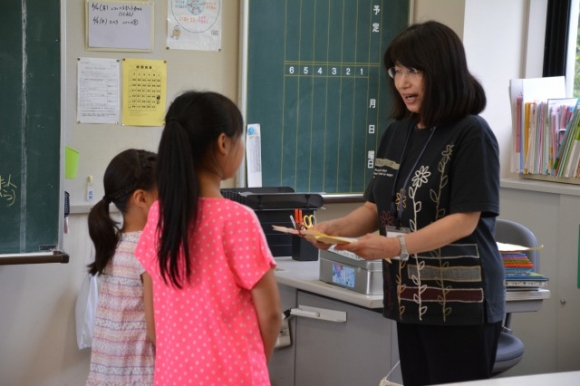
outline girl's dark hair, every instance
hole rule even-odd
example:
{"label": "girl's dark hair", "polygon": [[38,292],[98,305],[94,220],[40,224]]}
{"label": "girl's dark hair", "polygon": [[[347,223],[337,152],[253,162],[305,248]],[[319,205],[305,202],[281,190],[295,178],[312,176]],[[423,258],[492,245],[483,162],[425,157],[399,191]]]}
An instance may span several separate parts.
{"label": "girl's dark hair", "polygon": [[122,214],[126,214],[129,199],[135,190],[140,189],[150,192],[155,186],[155,168],[156,154],[145,150],[128,149],[115,156],[108,165],[103,178],[105,196],[91,210],[88,217],[89,234],[95,246],[95,261],[88,265],[90,275],[101,274],[113,256],[119,240],[119,223],[110,218],[109,209],[109,204],[113,202]]}
{"label": "girl's dark hair", "polygon": [[223,133],[228,137],[235,139],[241,137],[243,130],[243,119],[239,110],[233,102],[225,96],[212,92],[189,91],[176,98],[169,108],[165,118],[165,127],[162,134],[158,151],[157,176],[158,195],[160,215],[157,226],[160,237],[158,248],[159,270],[165,282],[181,289],[183,284],[189,282],[191,275],[191,267],[188,237],[195,230],[200,192],[200,187],[195,172],[199,168],[218,171],[214,152],[218,137]]}
{"label": "girl's dark hair", "polygon": [[[386,70],[397,65],[415,68],[423,73],[425,92],[420,109],[420,115],[423,123],[428,127],[436,126],[441,123],[456,121],[470,114],[477,115],[486,107],[486,97],[483,87],[469,72],[464,48],[462,42],[454,31],[445,25],[434,21],[429,21],[424,23],[411,25],[393,39],[386,51],[383,59]],[[400,120],[410,114],[394,85],[394,81],[390,81],[389,86],[394,98],[392,117]]]}

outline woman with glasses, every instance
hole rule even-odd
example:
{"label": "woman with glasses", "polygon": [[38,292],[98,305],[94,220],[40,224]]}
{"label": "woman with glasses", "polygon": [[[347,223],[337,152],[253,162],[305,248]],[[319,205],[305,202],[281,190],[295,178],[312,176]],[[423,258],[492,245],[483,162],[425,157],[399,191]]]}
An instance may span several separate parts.
{"label": "woman with glasses", "polygon": [[[489,378],[493,368],[504,311],[504,267],[494,237],[495,220],[499,213],[499,165],[497,140],[486,121],[478,115],[485,108],[486,98],[482,86],[469,72],[463,45],[458,37],[449,27],[434,21],[409,26],[391,42],[384,55],[384,63],[391,80],[388,84],[394,96],[393,121],[387,128],[378,147],[373,178],[365,192],[366,203],[346,216],[317,224],[316,229],[330,235],[359,237],[358,241],[335,247],[352,252],[368,260],[383,259],[384,299],[384,317],[396,321],[402,374],[405,386],[427,385]],[[329,248],[321,243],[315,243],[320,248]]]}

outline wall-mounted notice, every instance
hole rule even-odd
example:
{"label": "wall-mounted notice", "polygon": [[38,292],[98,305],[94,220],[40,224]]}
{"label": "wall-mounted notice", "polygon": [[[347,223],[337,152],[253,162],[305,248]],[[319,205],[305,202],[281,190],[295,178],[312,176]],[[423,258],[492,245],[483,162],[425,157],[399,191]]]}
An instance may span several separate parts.
{"label": "wall-mounted notice", "polygon": [[96,58],[78,58],[77,122],[82,123],[119,123],[120,101],[120,78],[119,69],[120,67],[118,59]]}
{"label": "wall-mounted notice", "polygon": [[122,63],[122,124],[134,126],[163,126],[166,106],[167,74],[167,61],[159,60],[133,59],[125,58]]}
{"label": "wall-mounted notice", "polygon": [[153,22],[154,6],[152,2],[146,1],[106,1],[87,1],[86,12],[86,42],[87,50],[114,51],[153,51]]}
{"label": "wall-mounted notice", "polygon": [[214,51],[219,51],[221,48],[222,24],[222,0],[207,0],[203,1],[191,0],[168,0],[168,25],[167,48],[172,49]]}
{"label": "wall-mounted notice", "polygon": [[249,124],[247,129],[246,140],[246,153],[247,175],[247,187],[262,187],[262,170],[261,147],[261,141],[260,124]]}

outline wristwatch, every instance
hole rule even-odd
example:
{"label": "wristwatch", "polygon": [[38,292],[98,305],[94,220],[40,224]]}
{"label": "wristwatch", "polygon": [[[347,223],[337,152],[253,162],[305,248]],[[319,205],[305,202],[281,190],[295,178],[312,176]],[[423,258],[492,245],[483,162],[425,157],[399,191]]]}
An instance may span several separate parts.
{"label": "wristwatch", "polygon": [[404,236],[402,235],[398,235],[397,237],[399,241],[401,249],[401,252],[399,256],[400,258],[400,260],[404,261],[408,260],[409,256],[404,238]]}

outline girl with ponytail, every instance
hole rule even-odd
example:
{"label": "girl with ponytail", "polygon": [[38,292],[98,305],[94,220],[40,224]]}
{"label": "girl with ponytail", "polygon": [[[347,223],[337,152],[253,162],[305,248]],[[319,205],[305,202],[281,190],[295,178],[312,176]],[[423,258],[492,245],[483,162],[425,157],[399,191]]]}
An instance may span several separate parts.
{"label": "girl with ponytail", "polygon": [[[130,149],[122,152],[113,158],[105,171],[104,180],[105,196],[91,209],[88,219],[89,233],[95,247],[95,261],[88,266],[90,275],[100,275],[99,298],[94,325],[90,369],[87,385],[121,384],[126,385],[153,385],[155,335],[154,331],[151,277],[145,271],[133,253],[146,222],[149,209],[157,197],[155,178],[156,154],[144,150]],[[122,224],[110,217],[109,207],[112,202],[120,212],[122,217]]]}

